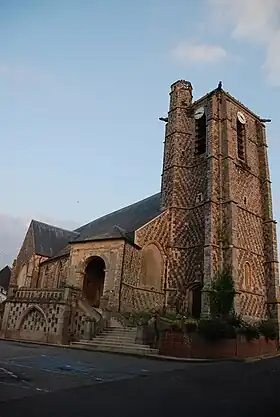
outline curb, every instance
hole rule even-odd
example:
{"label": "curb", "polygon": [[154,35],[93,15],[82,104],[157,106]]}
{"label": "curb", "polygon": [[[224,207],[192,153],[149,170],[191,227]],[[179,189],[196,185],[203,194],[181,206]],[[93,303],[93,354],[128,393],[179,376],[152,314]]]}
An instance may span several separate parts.
{"label": "curb", "polygon": [[148,354],[144,355],[139,353],[117,352],[113,352],[95,349],[91,349],[90,347],[84,346],[67,345],[50,343],[37,341],[29,341],[25,340],[13,339],[0,338],[0,341],[23,344],[46,346],[60,348],[65,349],[80,350],[92,352],[96,352],[114,355],[131,356],[156,360],[168,361],[185,362],[194,362],[198,363],[213,362],[221,361],[223,360],[211,359],[189,358],[168,357],[170,356]]}
{"label": "curb", "polygon": [[154,360],[168,361],[188,363],[208,363],[227,362],[250,363],[275,358],[280,356],[280,352],[275,355],[265,355],[256,357],[246,358],[184,358],[168,356],[161,355],[157,355],[149,354],[143,355],[139,353],[117,352],[113,352],[95,349],[85,346],[81,346],[58,344],[36,341],[32,341],[13,339],[0,338],[0,342],[2,341],[14,343],[34,345],[54,347],[59,348],[66,349],[79,350],[109,354],[113,355],[130,356]]}

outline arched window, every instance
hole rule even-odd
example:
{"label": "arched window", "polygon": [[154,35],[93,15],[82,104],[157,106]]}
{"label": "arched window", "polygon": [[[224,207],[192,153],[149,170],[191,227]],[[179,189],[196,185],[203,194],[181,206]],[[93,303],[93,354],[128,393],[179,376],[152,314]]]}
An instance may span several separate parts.
{"label": "arched window", "polygon": [[243,161],[245,161],[245,127],[237,118],[236,124],[237,138],[237,142],[238,158]]}
{"label": "arched window", "polygon": [[252,280],[251,267],[249,263],[247,262],[245,263],[244,272],[244,285],[246,289],[250,289],[252,285]]}
{"label": "arched window", "polygon": [[47,265],[44,272],[43,279],[43,283],[42,287],[44,288],[48,288],[49,284],[49,282],[50,270],[49,265]]}
{"label": "arched window", "polygon": [[144,286],[152,287],[159,290],[161,289],[161,285],[163,268],[163,261],[161,253],[157,246],[154,244],[150,244],[143,248],[142,257],[141,269],[140,278],[140,284]]}
{"label": "arched window", "polygon": [[205,153],[206,151],[206,116],[204,113],[203,116],[196,120],[195,121],[196,144],[196,146],[195,151],[196,155],[201,155]]}
{"label": "arched window", "polygon": [[27,273],[27,268],[26,264],[24,265],[23,265],[20,271],[17,279],[17,283],[18,287],[22,287],[25,286],[26,277]]}
{"label": "arched window", "polygon": [[56,277],[55,286],[56,287],[60,287],[64,282],[64,266],[63,261],[60,260],[57,265]]}

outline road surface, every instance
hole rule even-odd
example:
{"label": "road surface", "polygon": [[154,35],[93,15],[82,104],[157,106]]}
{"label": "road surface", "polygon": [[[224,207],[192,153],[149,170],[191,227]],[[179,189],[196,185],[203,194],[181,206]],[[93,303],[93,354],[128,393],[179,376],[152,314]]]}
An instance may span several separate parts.
{"label": "road surface", "polygon": [[0,417],[21,415],[30,417],[65,416],[126,417],[172,416],[197,417],[218,415],[230,417],[267,416],[280,416],[280,358],[248,363],[236,362],[204,363],[187,363],[153,360],[126,356],[11,342],[0,341]]}

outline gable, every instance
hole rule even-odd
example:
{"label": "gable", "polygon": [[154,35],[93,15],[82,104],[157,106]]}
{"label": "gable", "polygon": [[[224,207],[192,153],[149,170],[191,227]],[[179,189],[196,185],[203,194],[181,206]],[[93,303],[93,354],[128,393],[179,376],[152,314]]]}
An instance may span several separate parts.
{"label": "gable", "polygon": [[32,227],[34,236],[35,254],[50,258],[60,251],[64,247],[68,244],[69,241],[74,239],[78,236],[77,233],[40,222],[34,220],[33,219],[31,223]]}
{"label": "gable", "polygon": [[33,230],[31,222],[27,231],[23,242],[16,259],[15,271],[14,271],[16,276],[17,275],[23,264],[28,263],[34,253],[35,249],[34,245]]}

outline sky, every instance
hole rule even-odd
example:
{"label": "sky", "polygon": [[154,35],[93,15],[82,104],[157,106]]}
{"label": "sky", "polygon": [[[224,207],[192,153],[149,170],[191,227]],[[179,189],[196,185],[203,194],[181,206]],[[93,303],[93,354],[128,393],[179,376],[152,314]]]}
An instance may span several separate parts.
{"label": "sky", "polygon": [[278,161],[280,124],[279,111],[280,73],[280,0],[150,0],[135,1],[131,0],[0,0],[0,93],[1,197],[0,214],[28,222],[32,218],[57,224],[67,221],[81,225],[111,211],[160,191],[164,134],[164,125],[157,118],[167,115],[170,85],[179,78],[192,81],[195,99],[215,88],[221,79],[224,88],[259,115],[273,120],[267,128],[274,201],[274,217],[280,219],[280,165]]}

